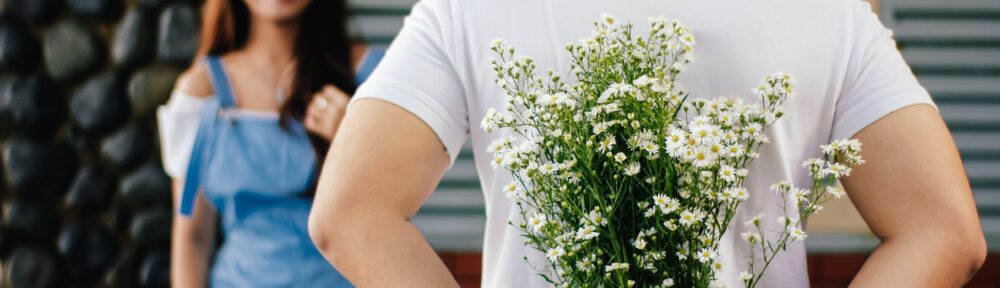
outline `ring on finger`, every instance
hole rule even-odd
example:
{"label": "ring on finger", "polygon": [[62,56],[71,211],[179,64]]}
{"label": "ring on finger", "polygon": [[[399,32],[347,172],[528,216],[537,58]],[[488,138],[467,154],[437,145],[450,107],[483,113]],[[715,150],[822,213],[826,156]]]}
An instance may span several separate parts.
{"label": "ring on finger", "polygon": [[329,104],[326,98],[321,96],[318,96],[317,100],[316,98],[318,108],[321,110],[325,110]]}

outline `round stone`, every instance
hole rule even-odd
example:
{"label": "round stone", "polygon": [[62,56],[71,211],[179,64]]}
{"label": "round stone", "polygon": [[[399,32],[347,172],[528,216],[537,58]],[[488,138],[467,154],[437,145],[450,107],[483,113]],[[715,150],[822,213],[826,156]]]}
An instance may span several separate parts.
{"label": "round stone", "polygon": [[94,283],[101,279],[105,273],[111,266],[117,255],[117,240],[110,230],[96,220],[86,218],[67,225],[60,234],[58,240],[58,250],[66,261],[69,269],[74,279],[89,285]]}
{"label": "round stone", "polygon": [[147,254],[141,265],[139,279],[142,287],[157,288],[165,288],[170,287],[170,261],[169,254],[162,250],[156,250]]}
{"label": "round stone", "polygon": [[104,139],[100,147],[100,155],[112,164],[121,168],[127,168],[137,163],[145,157],[153,144],[151,139],[142,122],[143,121],[133,121]]}
{"label": "round stone", "polygon": [[0,79],[0,139],[6,138],[11,131],[12,127],[11,127],[10,104],[10,99],[11,97],[9,93],[12,82],[14,82],[9,79]]}
{"label": "round stone", "polygon": [[35,201],[16,200],[11,203],[7,210],[5,219],[12,235],[16,238],[18,243],[34,243],[39,244],[52,243],[58,231],[59,227],[61,221],[57,212],[51,205]]}
{"label": "round stone", "polygon": [[67,0],[67,4],[74,14],[82,18],[88,19],[100,22],[113,22],[119,18],[125,6],[124,0]]}
{"label": "round stone", "polygon": [[142,211],[133,218],[130,228],[130,233],[133,245],[139,245],[142,247],[165,247],[169,245],[171,230],[172,214],[169,210],[159,209]]}
{"label": "round stone", "polygon": [[131,68],[139,66],[149,61],[154,54],[155,50],[156,21],[155,16],[150,10],[136,7],[129,10],[125,15],[124,19],[115,30],[114,35],[114,40],[112,44],[112,58],[117,66]]}
{"label": "round stone", "polygon": [[73,95],[70,101],[70,112],[72,123],[84,131],[93,134],[101,134],[109,131],[123,124],[127,121],[131,113],[128,100],[125,91],[125,78],[113,70],[99,75],[89,80],[78,90]]}
{"label": "round stone", "polygon": [[7,110],[13,130],[38,139],[50,137],[62,124],[66,117],[66,111],[64,99],[60,94],[54,93],[51,82],[41,75],[35,74],[16,78],[3,92],[7,102]]}
{"label": "round stone", "polygon": [[65,270],[59,259],[58,255],[52,251],[36,245],[27,244],[16,248],[8,264],[9,265],[7,278],[11,288],[50,288],[61,287],[66,284],[64,281]]}
{"label": "round stone", "polygon": [[127,202],[132,207],[140,211],[158,207],[168,209],[172,206],[171,182],[170,178],[166,175],[159,163],[150,162],[143,165],[128,175],[123,179],[119,188],[123,200]]}
{"label": "round stone", "polygon": [[5,70],[20,74],[28,74],[36,70],[41,59],[41,45],[35,35],[30,32],[27,26],[8,14],[2,14],[0,17],[0,67]]}
{"label": "round stone", "polygon": [[7,227],[0,227],[0,260],[8,260],[10,255],[16,244],[13,235]]}
{"label": "round stone", "polygon": [[12,185],[17,193],[19,198],[46,201],[53,201],[61,198],[66,191],[76,171],[77,159],[72,149],[64,142],[54,143],[19,138],[9,140],[4,150],[5,170]]}
{"label": "round stone", "polygon": [[92,142],[92,137],[85,132],[80,128],[70,124],[66,132],[66,139],[69,145],[79,153],[88,153],[93,150],[95,146]]}
{"label": "round stone", "polygon": [[110,276],[110,287],[127,288],[139,288],[139,269],[141,264],[139,254],[135,248],[136,247],[127,247],[121,252],[122,256],[117,261]]}
{"label": "round stone", "polygon": [[[4,170],[1,166],[0,169],[0,202],[2,202],[2,198],[6,195],[6,184],[4,183],[4,179],[6,179],[5,172],[4,174]],[[1,203],[0,203],[1,206],[3,204]]]}
{"label": "round stone", "polygon": [[130,80],[128,86],[128,94],[135,114],[143,115],[155,110],[156,107],[165,103],[169,98],[175,82],[181,71],[177,68],[165,65],[155,65],[143,68],[135,73]]}
{"label": "round stone", "polygon": [[44,59],[47,70],[53,79],[60,82],[65,82],[80,79],[100,67],[104,60],[104,50],[98,36],[86,27],[89,27],[81,22],[73,21],[63,21],[48,30],[44,35],[43,44]]}
{"label": "round stone", "polygon": [[105,209],[109,203],[114,191],[114,179],[95,165],[89,165],[82,168],[76,176],[70,187],[64,204],[69,208],[83,215],[94,215]]}
{"label": "round stone", "polygon": [[3,3],[5,7],[15,14],[27,20],[36,24],[45,24],[56,18],[62,5],[62,1],[58,0],[4,0]]}
{"label": "round stone", "polygon": [[116,232],[120,233],[124,233],[128,232],[132,215],[132,211],[124,201],[116,201],[111,209],[110,214],[110,220],[112,227]]}
{"label": "round stone", "polygon": [[160,9],[161,8],[171,1],[172,0],[136,0],[137,4],[136,6],[143,9],[152,10]]}
{"label": "round stone", "polygon": [[189,63],[194,56],[198,45],[199,36],[200,20],[198,11],[190,5],[180,2],[175,2],[162,11],[159,21],[159,30],[157,42],[157,54],[160,59],[168,62],[179,63]]}

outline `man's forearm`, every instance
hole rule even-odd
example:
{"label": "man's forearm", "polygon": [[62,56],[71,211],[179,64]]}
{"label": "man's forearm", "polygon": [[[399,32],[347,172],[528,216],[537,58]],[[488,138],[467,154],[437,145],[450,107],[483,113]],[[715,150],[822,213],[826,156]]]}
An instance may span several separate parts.
{"label": "man's forearm", "polygon": [[982,240],[970,239],[966,241],[960,241],[936,239],[932,237],[922,237],[912,236],[906,239],[893,239],[887,240],[877,247],[867,260],[852,282],[850,287],[961,287],[967,282],[980,266],[983,261],[982,249],[979,248]]}
{"label": "man's forearm", "polygon": [[351,216],[343,215],[335,221],[316,220],[330,224],[312,223],[313,238],[325,258],[329,261],[356,286],[363,287],[458,287],[457,283],[446,267],[419,231],[412,223],[401,217],[378,213],[368,213]]}

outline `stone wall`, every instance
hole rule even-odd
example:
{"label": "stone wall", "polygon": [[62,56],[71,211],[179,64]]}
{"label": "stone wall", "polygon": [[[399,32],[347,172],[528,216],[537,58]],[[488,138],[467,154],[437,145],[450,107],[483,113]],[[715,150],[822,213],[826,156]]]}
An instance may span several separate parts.
{"label": "stone wall", "polygon": [[160,167],[154,108],[165,101],[179,72],[192,61],[199,32],[199,3],[194,1],[168,0],[3,0],[0,10],[0,156],[3,164],[0,172],[3,212],[0,230],[0,258],[3,264],[3,287],[169,287],[169,240],[172,214],[170,180]]}

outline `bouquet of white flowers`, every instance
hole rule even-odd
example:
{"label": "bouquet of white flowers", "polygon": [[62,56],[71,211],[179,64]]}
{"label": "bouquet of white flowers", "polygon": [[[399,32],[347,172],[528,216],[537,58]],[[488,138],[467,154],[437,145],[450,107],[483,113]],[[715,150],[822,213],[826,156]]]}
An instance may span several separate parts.
{"label": "bouquet of white flowers", "polygon": [[[515,181],[504,187],[507,197],[519,207],[523,221],[511,222],[522,230],[530,246],[546,254],[550,267],[538,273],[552,284],[567,287],[705,287],[718,283],[718,273],[728,260],[718,254],[719,243],[739,207],[752,193],[743,187],[750,163],[758,156],[757,149],[769,141],[764,131],[782,116],[780,105],[793,94],[794,82],[788,74],[779,73],[768,76],[753,91],[760,103],[745,103],[737,98],[696,99],[676,85],[675,80],[690,61],[695,40],[687,26],[660,17],[650,19],[650,32],[645,35],[635,35],[631,24],[618,24],[612,16],[604,16],[595,23],[593,35],[567,47],[571,60],[573,81],[565,81],[553,71],[539,78],[531,58],[520,57],[504,40],[495,40],[491,49],[499,56],[492,62],[498,84],[508,95],[505,114],[491,109],[481,123],[487,133],[499,128],[508,131],[487,148],[495,157],[491,165],[510,170]],[[771,260],[791,242],[807,237],[790,209],[796,209],[801,220],[822,209],[822,202],[844,195],[835,185],[837,178],[850,173],[850,165],[860,164],[860,143],[853,140],[840,140],[821,147],[827,158],[807,160],[804,164],[814,180],[809,189],[796,188],[784,181],[771,186],[785,204],[785,214],[777,217],[781,231],[763,230],[759,217],[747,222],[742,236],[750,248],[749,269],[741,273],[746,287],[757,285]]]}

